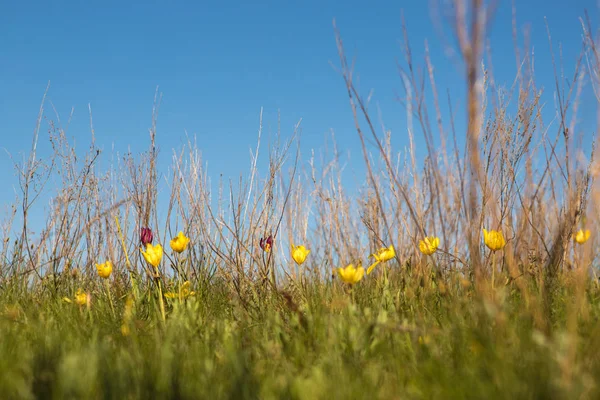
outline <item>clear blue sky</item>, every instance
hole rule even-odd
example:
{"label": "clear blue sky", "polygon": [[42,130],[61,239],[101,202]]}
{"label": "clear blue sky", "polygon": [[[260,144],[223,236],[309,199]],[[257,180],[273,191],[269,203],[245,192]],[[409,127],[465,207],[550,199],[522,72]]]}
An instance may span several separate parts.
{"label": "clear blue sky", "polygon": [[[161,172],[170,164],[171,150],[186,142],[185,131],[196,136],[214,182],[220,173],[235,178],[249,169],[249,151],[255,144],[260,107],[264,107],[265,133],[277,131],[277,110],[281,111],[283,135],[288,136],[297,120],[302,118],[302,157],[307,160],[310,150],[321,148],[329,131],[335,130],[341,149],[350,151],[354,160],[350,168],[358,172],[362,171],[362,157],[342,79],[329,63],[339,64],[331,21],[336,17],[347,51],[357,59],[356,69],[363,94],[374,89],[374,102],[380,106],[385,123],[393,132],[393,141],[397,150],[407,145],[405,111],[394,98],[403,91],[395,63],[403,58],[399,43],[402,34],[399,16],[404,11],[417,64],[422,65],[423,43],[428,38],[440,91],[450,90],[458,105],[464,104],[464,81],[454,65],[448,62],[439,36],[432,24],[428,1],[329,2],[325,1],[286,2],[274,1],[242,2],[123,1],[4,1],[0,10],[0,145],[17,158],[29,150],[41,98],[48,81],[52,82],[48,98],[54,104],[65,125],[72,107],[75,114],[67,132],[84,152],[90,142],[88,103],[92,106],[97,143],[105,152],[102,163],[107,166],[110,150],[139,152],[147,148],[153,98],[157,85],[163,94],[158,126],[158,144],[161,150]],[[567,71],[571,71],[577,53],[581,48],[581,29],[578,19],[587,8],[595,24],[599,12],[595,1],[533,0],[517,2],[519,29],[531,25],[539,85],[548,90],[546,100],[552,109],[553,80],[544,17],[548,19],[555,44],[563,42]],[[512,79],[515,69],[511,28],[511,1],[501,1],[490,34],[496,80]],[[0,152],[3,186],[0,205],[13,200],[17,181],[5,151]],[[42,157],[49,149],[46,130],[41,130],[40,149]],[[595,105],[582,108],[583,116],[595,122]],[[464,114],[457,110],[459,128]],[[420,135],[416,144],[425,151]],[[45,115],[54,118],[50,106]]]}

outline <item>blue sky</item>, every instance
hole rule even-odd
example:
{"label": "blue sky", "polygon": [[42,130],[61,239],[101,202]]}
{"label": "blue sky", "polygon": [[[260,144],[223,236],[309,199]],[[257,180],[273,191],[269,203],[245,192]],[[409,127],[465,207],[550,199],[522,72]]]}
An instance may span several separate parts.
{"label": "blue sky", "polygon": [[[373,104],[380,107],[385,124],[391,131],[396,150],[407,146],[405,110],[395,99],[403,91],[396,64],[402,58],[400,17],[404,12],[417,65],[422,65],[423,43],[428,39],[440,93],[451,90],[459,128],[464,125],[464,81],[455,64],[448,62],[440,36],[433,25],[428,1],[331,2],[323,1],[287,2],[269,1],[249,2],[117,1],[3,2],[0,9],[0,146],[17,158],[28,152],[40,102],[48,80],[51,85],[48,97],[59,113],[64,126],[73,108],[73,118],[66,134],[77,142],[82,154],[90,143],[88,104],[92,107],[97,145],[107,153],[146,150],[154,95],[157,85],[163,96],[158,122],[158,144],[161,150],[160,169],[164,173],[170,162],[172,148],[178,148],[187,140],[185,135],[195,136],[214,181],[220,174],[234,178],[249,171],[249,149],[255,146],[260,107],[264,108],[265,135],[277,131],[277,111],[281,113],[282,133],[289,136],[295,123],[302,117],[302,151],[305,162],[311,149],[321,149],[329,132],[334,130],[341,149],[352,154],[350,169],[361,175],[362,157],[342,78],[329,63],[339,64],[331,20],[336,19],[348,53],[355,57],[360,91],[374,90]],[[599,11],[595,1],[517,1],[519,31],[531,25],[539,85],[547,90],[548,107],[553,108],[551,92],[554,84],[544,17],[548,20],[556,47],[561,40],[568,72],[581,48],[581,29],[578,19],[587,8],[594,24]],[[509,85],[516,69],[513,53],[510,1],[501,1],[490,35],[496,80]],[[0,160],[5,186],[12,189],[0,191],[0,205],[13,200],[17,180],[6,152],[1,151]],[[595,105],[583,105],[582,118],[595,122]],[[41,156],[50,151],[44,128],[39,139]],[[418,150],[426,151],[421,136],[417,136]],[[48,104],[46,116],[55,119]],[[107,164],[111,157],[105,153],[102,163]]]}

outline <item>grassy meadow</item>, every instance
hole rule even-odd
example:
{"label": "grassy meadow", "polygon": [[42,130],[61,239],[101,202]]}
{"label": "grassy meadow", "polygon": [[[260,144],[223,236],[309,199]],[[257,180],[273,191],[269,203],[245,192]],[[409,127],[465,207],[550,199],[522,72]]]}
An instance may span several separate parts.
{"label": "grassy meadow", "polygon": [[[589,24],[582,23],[582,58],[563,61],[556,49],[556,88],[541,90],[536,84],[533,59],[528,51],[515,52],[518,74],[504,86],[494,80],[483,36],[484,20],[457,17],[456,33],[467,104],[456,110],[428,59],[412,60],[407,35],[401,80],[405,87],[404,108],[411,115],[405,132],[380,132],[377,113],[357,87],[339,33],[337,37],[340,79],[344,81],[363,151],[350,161],[364,165],[364,183],[349,191],[342,184],[345,165],[336,147],[309,155],[299,153],[299,129],[268,139],[261,129],[248,173],[238,179],[212,181],[203,168],[200,146],[193,142],[173,151],[172,165],[165,171],[157,167],[157,97],[150,133],[139,154],[112,155],[94,145],[82,152],[57,123],[41,117],[49,111],[44,99],[30,154],[16,166],[19,196],[3,220],[0,266],[0,399],[600,399],[600,290],[597,259],[600,192],[596,179],[600,166],[593,155],[594,145],[580,137],[578,106],[583,88],[598,87],[600,60]],[[53,195],[41,221],[30,216],[45,192]],[[39,157],[37,143],[51,140],[53,155]],[[408,138],[409,148],[394,149],[395,137]],[[426,148],[415,147],[415,134],[422,134]],[[562,64],[575,71],[572,76],[562,76]]]}

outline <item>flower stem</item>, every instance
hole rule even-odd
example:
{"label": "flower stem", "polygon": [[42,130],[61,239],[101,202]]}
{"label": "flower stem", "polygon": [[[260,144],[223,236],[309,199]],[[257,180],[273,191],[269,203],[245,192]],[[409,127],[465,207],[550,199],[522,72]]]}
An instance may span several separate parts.
{"label": "flower stem", "polygon": [[159,301],[159,305],[162,319],[163,323],[166,321],[166,316],[165,312],[163,296],[161,282],[159,277],[156,278],[158,289]]}
{"label": "flower stem", "polygon": [[274,267],[274,259],[272,262],[270,255],[268,259],[269,260],[270,272],[273,289],[277,287],[276,282],[276,277]]}
{"label": "flower stem", "polygon": [[496,252],[493,252],[492,257],[492,290],[494,290],[495,284],[495,278],[496,260]]}
{"label": "flower stem", "polygon": [[388,280],[388,272],[386,267],[386,263],[384,263],[382,269],[383,267],[384,281],[386,284],[387,286]]}
{"label": "flower stem", "polygon": [[107,294],[109,301],[113,317],[114,318],[116,318],[116,315],[112,298],[110,290],[110,286],[108,280],[105,280],[105,283]]}

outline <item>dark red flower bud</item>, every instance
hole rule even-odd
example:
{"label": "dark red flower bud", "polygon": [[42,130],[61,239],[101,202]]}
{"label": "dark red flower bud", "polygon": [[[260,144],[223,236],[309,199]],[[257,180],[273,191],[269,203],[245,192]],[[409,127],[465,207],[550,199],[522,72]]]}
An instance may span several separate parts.
{"label": "dark red flower bud", "polygon": [[152,243],[153,239],[153,234],[151,229],[147,227],[143,227],[142,229],[141,227],[141,235],[140,237],[142,245],[145,246],[149,243]]}
{"label": "dark red flower bud", "polygon": [[262,251],[268,252],[270,251],[273,245],[273,239],[272,235],[270,235],[266,238],[261,238],[260,241],[260,247],[264,250]]}

